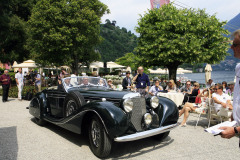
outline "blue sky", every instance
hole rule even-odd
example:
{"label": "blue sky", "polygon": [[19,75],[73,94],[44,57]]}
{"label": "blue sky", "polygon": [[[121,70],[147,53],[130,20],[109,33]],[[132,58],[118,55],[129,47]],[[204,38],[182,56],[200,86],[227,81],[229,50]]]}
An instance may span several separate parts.
{"label": "blue sky", "polygon": [[[137,22],[139,18],[139,14],[143,15],[149,8],[150,10],[150,0],[99,0],[101,1],[108,6],[111,12],[111,13],[102,17],[102,23],[104,23],[106,19],[115,20],[117,21],[117,25],[121,27],[124,27],[133,32],[135,32],[134,28],[137,26]],[[176,1],[171,0],[170,1],[187,8],[195,8],[206,9],[206,12],[212,15],[216,13],[217,18],[221,20],[221,21],[230,20],[238,14],[240,13],[240,0],[233,0],[229,1],[225,0],[174,0]]]}

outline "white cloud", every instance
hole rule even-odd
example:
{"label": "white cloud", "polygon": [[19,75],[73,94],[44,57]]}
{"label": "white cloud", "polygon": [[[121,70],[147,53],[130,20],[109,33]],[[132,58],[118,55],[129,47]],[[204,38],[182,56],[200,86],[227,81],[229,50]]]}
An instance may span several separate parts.
{"label": "white cloud", "polygon": [[[139,14],[143,15],[150,7],[150,0],[99,0],[101,1],[108,6],[111,12],[109,15],[104,15],[102,18],[102,22],[104,23],[106,19],[115,20],[117,21],[117,25],[121,27],[124,27],[133,32],[135,32],[134,29],[137,25],[137,21],[140,17]],[[238,13],[239,15],[240,1],[238,0],[233,0],[229,1],[223,0],[174,0],[176,1],[171,0],[170,1],[180,5],[187,8],[198,8],[203,9],[205,8],[207,13],[211,14],[211,15],[216,13],[217,18],[221,20],[222,21],[229,20],[236,16]]]}

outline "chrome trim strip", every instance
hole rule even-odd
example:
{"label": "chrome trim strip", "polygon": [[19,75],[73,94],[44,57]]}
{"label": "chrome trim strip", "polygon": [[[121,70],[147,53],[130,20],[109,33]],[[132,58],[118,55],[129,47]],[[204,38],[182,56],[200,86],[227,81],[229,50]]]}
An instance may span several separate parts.
{"label": "chrome trim strip", "polygon": [[154,129],[141,132],[140,132],[133,134],[120,137],[115,138],[114,141],[119,142],[123,142],[132,141],[145,138],[159,134],[169,131],[175,128],[180,124],[177,123],[175,124],[174,124],[158,128]]}
{"label": "chrome trim strip", "polygon": [[79,115],[85,113],[85,112],[89,112],[89,111],[93,112],[98,116],[102,123],[107,133],[108,134],[109,134],[106,126],[103,120],[99,114],[97,114],[99,113],[94,110],[88,109],[89,110],[85,110],[78,113],[66,121],[64,122],[54,122],[46,118],[44,120],[50,121],[49,122],[54,124],[57,125],[63,125],[70,121]]}

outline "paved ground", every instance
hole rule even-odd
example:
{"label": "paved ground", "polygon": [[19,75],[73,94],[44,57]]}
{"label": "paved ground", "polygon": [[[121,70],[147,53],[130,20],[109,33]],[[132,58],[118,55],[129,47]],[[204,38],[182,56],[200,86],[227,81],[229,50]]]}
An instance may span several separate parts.
{"label": "paved ground", "polygon": [[[0,160],[16,159],[21,160],[47,160],[45,159],[54,160],[78,160],[82,159],[86,160],[90,159],[91,160],[97,159],[92,153],[89,148],[87,139],[85,137],[75,134],[53,125],[49,124],[45,127],[40,127],[34,123],[32,117],[26,108],[30,102],[24,101],[19,102],[18,100],[10,98],[10,102],[4,103],[0,102]],[[193,128],[197,118],[191,115],[187,127],[179,127],[172,131],[169,136],[164,141],[159,142],[151,138],[149,138],[133,142],[121,143],[115,144],[113,151],[109,158],[110,159],[139,159],[170,160],[174,159],[179,160],[211,160],[235,160],[233,159],[239,160],[240,154],[238,146],[238,138],[236,137],[229,140],[223,139],[219,137],[215,137],[210,134],[204,132],[204,126],[208,124],[205,117],[197,128]]]}

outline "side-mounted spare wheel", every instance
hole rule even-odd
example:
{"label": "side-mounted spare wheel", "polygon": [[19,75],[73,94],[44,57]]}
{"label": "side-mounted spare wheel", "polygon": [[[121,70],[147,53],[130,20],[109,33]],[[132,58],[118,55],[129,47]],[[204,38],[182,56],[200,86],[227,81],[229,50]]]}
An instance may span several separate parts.
{"label": "side-mounted spare wheel", "polygon": [[65,99],[64,104],[64,112],[63,110],[64,117],[67,117],[73,114],[82,106],[86,104],[86,103],[83,96],[77,91],[73,91],[69,92]]}
{"label": "side-mounted spare wheel", "polygon": [[88,133],[89,137],[90,147],[91,150],[97,157],[102,158],[106,157],[110,154],[112,146],[112,141],[108,136],[104,127],[102,123],[97,116],[93,116],[90,123]]}

